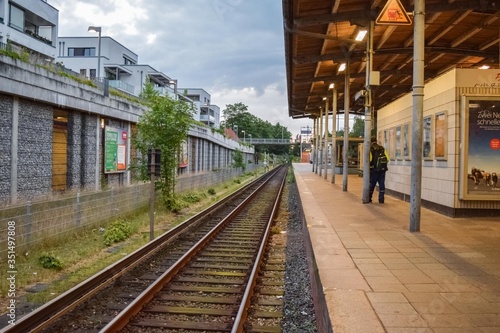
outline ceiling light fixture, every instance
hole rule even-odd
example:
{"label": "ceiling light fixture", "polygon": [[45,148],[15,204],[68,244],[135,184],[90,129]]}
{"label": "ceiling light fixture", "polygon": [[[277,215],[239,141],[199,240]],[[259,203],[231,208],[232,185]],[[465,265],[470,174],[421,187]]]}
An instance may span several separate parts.
{"label": "ceiling light fixture", "polygon": [[365,37],[367,33],[367,30],[359,30],[359,31],[355,39],[357,41],[362,41]]}

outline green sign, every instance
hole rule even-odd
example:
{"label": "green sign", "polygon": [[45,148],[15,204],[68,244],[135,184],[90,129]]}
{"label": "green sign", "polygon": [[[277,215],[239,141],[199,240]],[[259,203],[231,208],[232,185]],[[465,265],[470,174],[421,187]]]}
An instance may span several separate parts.
{"label": "green sign", "polygon": [[104,172],[107,173],[119,172],[123,172],[127,170],[127,146],[128,134],[127,129],[115,128],[106,125],[104,133]]}

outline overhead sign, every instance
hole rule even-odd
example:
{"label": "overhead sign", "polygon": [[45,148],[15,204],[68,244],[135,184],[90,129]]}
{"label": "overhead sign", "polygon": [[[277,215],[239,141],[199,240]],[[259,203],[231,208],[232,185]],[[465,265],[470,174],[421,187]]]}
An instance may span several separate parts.
{"label": "overhead sign", "polygon": [[411,25],[412,22],[407,13],[405,9],[399,0],[388,0],[386,4],[376,19],[375,23],[379,25]]}

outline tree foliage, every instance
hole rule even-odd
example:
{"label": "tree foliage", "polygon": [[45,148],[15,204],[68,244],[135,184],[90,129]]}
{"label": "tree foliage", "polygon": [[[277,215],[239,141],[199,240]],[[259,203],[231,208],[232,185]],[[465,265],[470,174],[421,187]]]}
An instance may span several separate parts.
{"label": "tree foliage", "polygon": [[147,155],[148,149],[161,149],[161,168],[160,177],[157,178],[155,185],[161,192],[161,198],[166,208],[171,210],[176,206],[175,201],[175,186],[176,174],[179,161],[179,153],[182,143],[186,140],[188,131],[194,121],[193,117],[194,113],[193,106],[182,100],[175,100],[167,95],[161,95],[155,90],[151,84],[146,84],[143,92],[141,96],[146,102],[148,109],[140,118],[137,124],[137,131],[132,137],[132,142],[135,148],[139,150],[142,156],[139,162],[139,166],[143,169],[142,175],[144,175],[144,170],[147,165]]}
{"label": "tree foliage", "polygon": [[241,167],[243,170],[244,173],[246,169],[246,164],[243,157],[243,153],[239,150],[238,149],[234,151],[232,155],[233,161],[233,167]]}
{"label": "tree foliage", "polygon": [[[223,115],[225,120],[221,125],[227,128],[233,129],[237,134],[241,138],[245,137],[247,139],[254,138],[277,139],[290,139],[292,133],[290,133],[286,127],[281,125],[280,123],[272,124],[257,117],[248,111],[248,106],[240,102],[233,104],[227,104],[225,109],[223,111]],[[255,163],[258,163],[264,152],[273,154],[286,156],[290,154],[290,145],[255,145]]]}
{"label": "tree foliage", "polygon": [[360,117],[356,116],[355,116],[353,120],[354,120],[353,126],[349,136],[358,138],[360,137],[364,137],[365,123],[364,119]]}

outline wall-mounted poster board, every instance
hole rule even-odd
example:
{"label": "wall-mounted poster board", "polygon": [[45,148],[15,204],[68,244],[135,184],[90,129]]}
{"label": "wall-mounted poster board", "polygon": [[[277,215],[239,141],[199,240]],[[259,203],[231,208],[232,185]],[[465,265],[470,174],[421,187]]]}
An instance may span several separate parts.
{"label": "wall-mounted poster board", "polygon": [[436,114],[435,115],[435,125],[434,142],[434,146],[435,158],[439,160],[445,160],[447,152],[447,131],[446,112],[441,112]]}
{"label": "wall-mounted poster board", "polygon": [[460,99],[460,104],[462,124],[461,143],[462,143],[460,160],[461,162],[461,174],[460,199],[471,200],[500,200],[500,182],[497,177],[500,173],[500,96],[464,96]]}
{"label": "wall-mounted poster board", "polygon": [[127,150],[126,148],[126,144],[128,137],[128,132],[124,129],[114,128],[109,126],[105,126],[104,133],[104,172],[107,173],[123,172],[126,171],[126,162],[127,160],[126,155]]}

